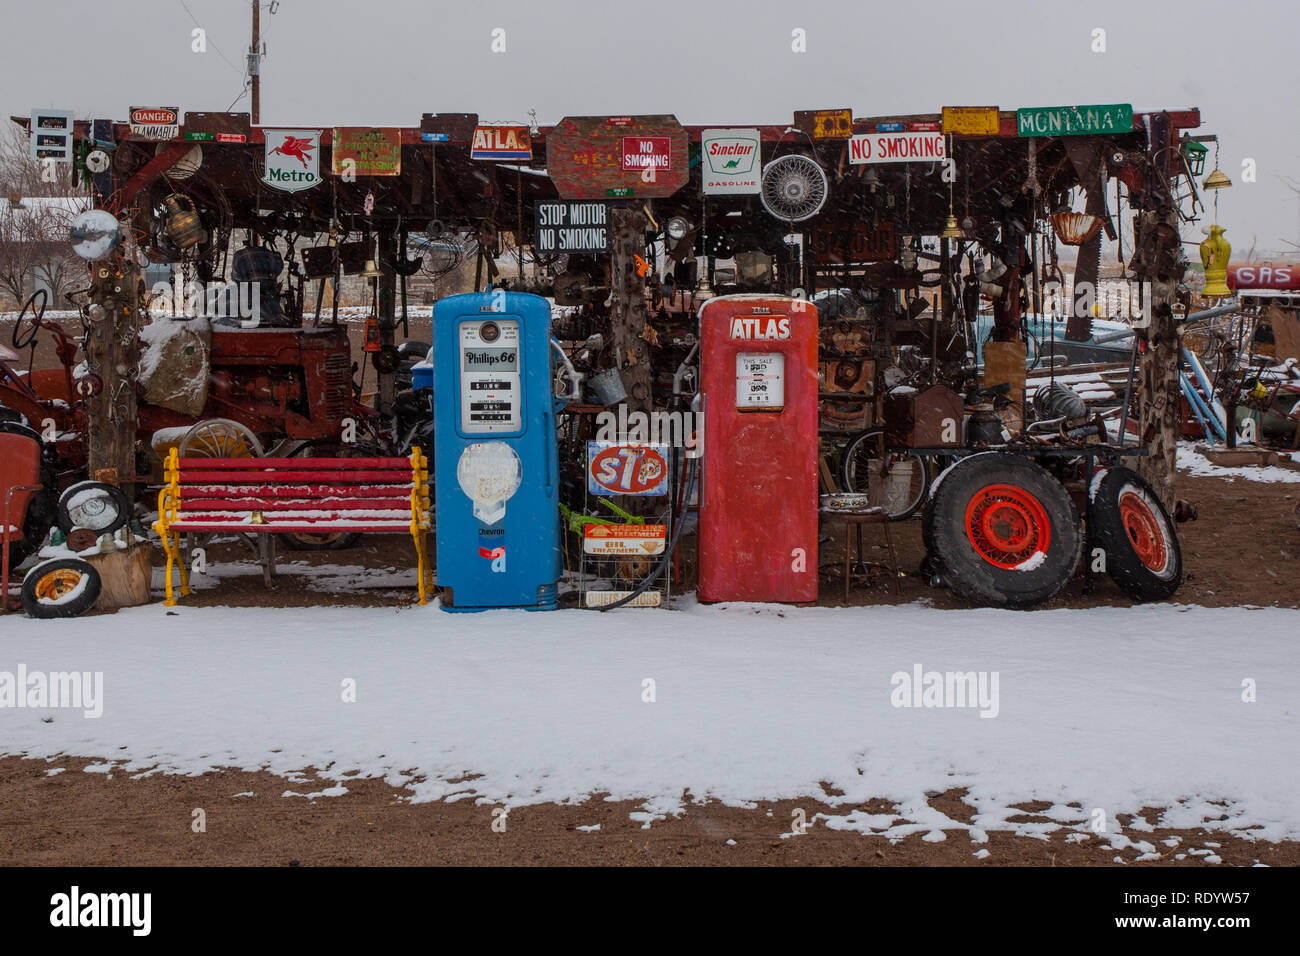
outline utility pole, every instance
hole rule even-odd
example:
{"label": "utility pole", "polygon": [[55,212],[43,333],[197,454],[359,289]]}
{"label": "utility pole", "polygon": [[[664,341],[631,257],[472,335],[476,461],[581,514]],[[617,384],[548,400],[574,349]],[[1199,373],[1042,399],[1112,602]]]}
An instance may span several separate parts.
{"label": "utility pole", "polygon": [[260,124],[260,60],[261,56],[260,33],[260,0],[251,0],[252,12],[252,28],[251,43],[247,59],[248,69],[251,80],[251,122],[255,125]]}

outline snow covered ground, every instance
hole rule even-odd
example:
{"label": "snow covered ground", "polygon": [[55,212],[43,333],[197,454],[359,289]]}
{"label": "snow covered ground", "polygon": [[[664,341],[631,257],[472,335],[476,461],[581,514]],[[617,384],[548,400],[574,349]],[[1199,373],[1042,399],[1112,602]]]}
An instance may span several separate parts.
{"label": "snow covered ground", "polygon": [[[677,611],[444,613],[436,608],[239,609],[150,606],[50,625],[15,615],[0,617],[0,680],[5,672],[103,671],[103,716],[90,720],[74,709],[0,708],[0,752],[41,757],[69,754],[107,758],[103,772],[201,772],[216,767],[265,768],[301,781],[294,772],[313,766],[338,782],[323,795],[344,793],[350,770],[412,786],[415,800],[476,798],[510,805],[582,799],[593,792],[642,801],[644,823],[705,796],[740,805],[763,799],[816,797],[843,808],[823,824],[898,837],[965,828],[978,843],[991,828],[1036,834],[1062,826],[1088,833],[1100,809],[1115,847],[1136,845],[1115,832],[1114,814],[1169,807],[1153,825],[1206,827],[1272,839],[1300,837],[1300,673],[1295,610],[1166,606],[1023,612],[988,610],[941,611],[924,605],[828,608],[696,604],[688,597]],[[930,672],[972,672],[985,697],[974,706],[899,706],[958,700],[922,693]],[[926,794],[964,786],[977,813],[968,825],[929,806]],[[1045,822],[1009,822],[1013,803],[1046,800]],[[898,814],[871,814],[853,809],[877,796],[898,803]],[[919,668],[923,687],[908,686]]]}

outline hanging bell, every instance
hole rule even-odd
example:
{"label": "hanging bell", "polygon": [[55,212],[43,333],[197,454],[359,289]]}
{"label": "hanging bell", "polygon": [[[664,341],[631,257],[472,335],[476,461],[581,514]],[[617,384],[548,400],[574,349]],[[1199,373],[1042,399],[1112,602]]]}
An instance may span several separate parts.
{"label": "hanging bell", "polygon": [[1207,190],[1214,190],[1231,187],[1233,185],[1231,180],[1220,169],[1216,168],[1206,177],[1202,187]]}
{"label": "hanging bell", "polygon": [[701,278],[696,287],[693,294],[694,301],[706,301],[716,296],[716,292],[709,286],[707,272]]}
{"label": "hanging bell", "polygon": [[959,239],[963,238],[963,233],[954,214],[950,214],[947,218],[941,237],[948,239]]}
{"label": "hanging bell", "polygon": [[380,323],[378,317],[372,316],[366,319],[363,350],[366,352],[373,353],[379,352],[382,348]]}
{"label": "hanging bell", "polygon": [[381,276],[381,271],[377,266],[375,259],[366,259],[363,268],[359,274],[362,278],[375,278]]}

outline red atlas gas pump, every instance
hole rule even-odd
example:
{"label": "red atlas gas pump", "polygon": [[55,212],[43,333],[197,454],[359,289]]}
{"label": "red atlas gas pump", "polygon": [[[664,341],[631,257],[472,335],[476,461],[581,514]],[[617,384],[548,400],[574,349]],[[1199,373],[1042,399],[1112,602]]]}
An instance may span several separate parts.
{"label": "red atlas gas pump", "polygon": [[733,295],[712,299],[700,309],[700,366],[704,424],[704,465],[700,503],[698,597],[702,601],[814,602],[818,595],[818,383],[816,365],[818,350],[818,312],[805,300],[769,295]]}

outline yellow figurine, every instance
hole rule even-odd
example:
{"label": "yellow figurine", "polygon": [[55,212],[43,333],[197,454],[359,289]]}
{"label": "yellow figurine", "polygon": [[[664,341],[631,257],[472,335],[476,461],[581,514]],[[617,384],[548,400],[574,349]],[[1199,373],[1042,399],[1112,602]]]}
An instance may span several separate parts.
{"label": "yellow figurine", "polygon": [[1204,266],[1206,283],[1202,294],[1208,297],[1219,297],[1231,295],[1226,282],[1227,268],[1231,251],[1231,244],[1222,236],[1226,228],[1214,223],[1210,228],[1210,236],[1199,245],[1201,259]]}

